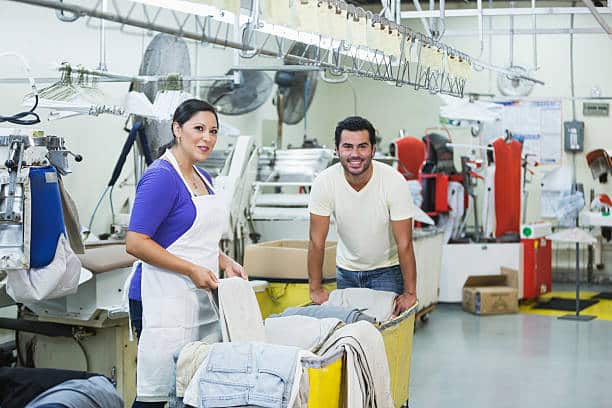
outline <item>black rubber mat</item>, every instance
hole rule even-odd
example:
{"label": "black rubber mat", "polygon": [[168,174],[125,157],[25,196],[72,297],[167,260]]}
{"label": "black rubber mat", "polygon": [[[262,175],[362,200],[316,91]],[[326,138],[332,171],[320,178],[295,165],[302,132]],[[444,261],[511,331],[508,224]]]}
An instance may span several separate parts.
{"label": "black rubber mat", "polygon": [[[575,299],[568,299],[553,297],[549,300],[538,302],[532,309],[548,309],[553,310],[572,311],[576,311],[576,303]],[[598,300],[590,300],[580,299],[580,311],[599,302]]]}
{"label": "black rubber mat", "polygon": [[601,292],[591,298],[592,299],[608,300],[612,300],[612,292]]}

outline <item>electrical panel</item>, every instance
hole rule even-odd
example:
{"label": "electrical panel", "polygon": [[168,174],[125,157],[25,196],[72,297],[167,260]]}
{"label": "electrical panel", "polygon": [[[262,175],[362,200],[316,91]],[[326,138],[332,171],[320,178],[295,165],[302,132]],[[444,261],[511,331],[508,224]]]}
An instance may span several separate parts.
{"label": "electrical panel", "polygon": [[580,121],[565,121],[564,124],[564,150],[567,152],[582,152],[584,147],[584,122]]}

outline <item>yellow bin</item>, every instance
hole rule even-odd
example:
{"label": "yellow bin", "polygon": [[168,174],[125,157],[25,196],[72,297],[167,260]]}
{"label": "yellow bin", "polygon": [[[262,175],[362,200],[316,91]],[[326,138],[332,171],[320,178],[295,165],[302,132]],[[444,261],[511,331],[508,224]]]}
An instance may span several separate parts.
{"label": "yellow bin", "polygon": [[[260,307],[263,319],[267,318],[268,315],[282,313],[286,308],[300,306],[310,303],[309,286],[307,282],[296,280],[281,280],[277,281],[251,281],[261,283],[253,287]],[[325,281],[323,287],[330,291],[336,289],[336,285],[335,280]]]}
{"label": "yellow bin", "polygon": [[[389,367],[392,393],[396,408],[407,406],[409,396],[410,366],[416,307],[416,305],[396,318],[378,325],[383,337]],[[308,368],[310,387],[308,408],[338,408],[342,406],[343,363],[343,355],[339,355],[322,362],[303,361],[303,365]],[[310,303],[308,283],[269,282],[264,290],[255,291],[264,319],[271,314],[280,313],[289,307],[301,306]],[[335,289],[335,282],[331,282],[324,285],[326,289],[331,290]]]}
{"label": "yellow bin", "polygon": [[307,368],[309,380],[309,394],[308,407],[311,408],[338,408],[342,407],[343,372],[344,362],[344,352],[340,351],[339,353],[325,360],[302,360],[302,365]]}

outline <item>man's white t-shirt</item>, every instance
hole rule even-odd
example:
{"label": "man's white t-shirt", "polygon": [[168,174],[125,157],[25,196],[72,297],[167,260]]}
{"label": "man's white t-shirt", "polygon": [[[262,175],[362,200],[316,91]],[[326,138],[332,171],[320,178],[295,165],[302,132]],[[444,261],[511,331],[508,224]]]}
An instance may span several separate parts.
{"label": "man's white t-shirt", "polygon": [[373,174],[367,184],[359,192],[352,188],[345,177],[343,168],[339,162],[321,172],[312,185],[309,201],[309,213],[321,216],[334,216],[336,222],[339,240],[337,246],[336,265],[342,268],[353,271],[365,271],[399,264],[397,249],[390,221],[406,220],[415,216],[416,211],[408,184],[402,175],[391,166],[372,160]]}

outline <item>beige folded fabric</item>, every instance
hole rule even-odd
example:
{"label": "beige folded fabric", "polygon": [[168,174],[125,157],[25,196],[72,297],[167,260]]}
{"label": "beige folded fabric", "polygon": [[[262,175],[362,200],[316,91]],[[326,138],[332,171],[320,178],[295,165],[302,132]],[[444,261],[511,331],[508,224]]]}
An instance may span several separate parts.
{"label": "beige folded fabric", "polygon": [[225,279],[220,279],[218,288],[220,320],[224,342],[247,342],[252,341],[261,342],[265,342],[265,331],[260,309],[255,294],[248,281],[237,277]]}
{"label": "beige folded fabric", "polygon": [[346,386],[346,406],[353,408],[386,408],[394,406],[391,390],[389,368],[382,335],[378,329],[369,322],[360,321],[345,326],[335,331],[322,347],[318,354],[324,357],[333,355],[343,349],[346,354],[346,364],[345,372],[347,377]]}
{"label": "beige folded fabric", "polygon": [[206,343],[199,341],[186,344],[180,352],[176,367],[176,393],[177,397],[183,397],[190,382],[204,361],[212,346]]}

